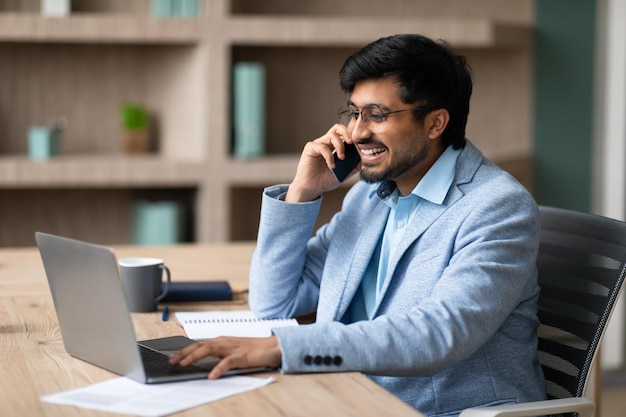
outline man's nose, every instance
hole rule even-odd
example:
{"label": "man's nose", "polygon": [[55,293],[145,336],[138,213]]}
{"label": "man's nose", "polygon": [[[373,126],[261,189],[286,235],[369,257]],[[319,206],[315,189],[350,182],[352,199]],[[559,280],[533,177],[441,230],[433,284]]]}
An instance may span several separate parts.
{"label": "man's nose", "polygon": [[351,132],[349,132],[351,138],[353,142],[357,142],[362,139],[370,137],[372,133],[368,127],[368,123],[364,122],[361,115],[353,122],[353,128]]}

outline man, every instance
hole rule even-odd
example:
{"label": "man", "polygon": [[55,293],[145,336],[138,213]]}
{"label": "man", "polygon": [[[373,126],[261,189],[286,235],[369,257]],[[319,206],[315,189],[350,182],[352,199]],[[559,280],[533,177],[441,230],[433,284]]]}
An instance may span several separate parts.
{"label": "man", "polygon": [[[519,183],[488,160],[464,137],[473,83],[466,62],[446,46],[419,35],[401,35],[380,39],[348,58],[340,72],[341,87],[351,97],[341,113],[346,124],[334,124],[327,133],[305,146],[291,185],[269,187],[264,192],[257,248],[253,257],[250,280],[250,307],[261,317],[292,317],[317,312],[316,324],[276,329],[273,337],[258,339],[221,338],[191,346],[172,359],[172,363],[187,364],[209,354],[224,358],[209,377],[215,378],[232,367],[274,366],[286,373],[360,371],[428,416],[454,416],[467,407],[540,400],[546,397],[543,376],[536,354],[537,302],[539,291],[536,268],[539,228],[537,204]],[[339,185],[329,169],[335,166],[333,150],[342,160],[346,144],[355,144],[359,150],[361,179],[346,195],[342,209],[311,238],[323,194]]]}

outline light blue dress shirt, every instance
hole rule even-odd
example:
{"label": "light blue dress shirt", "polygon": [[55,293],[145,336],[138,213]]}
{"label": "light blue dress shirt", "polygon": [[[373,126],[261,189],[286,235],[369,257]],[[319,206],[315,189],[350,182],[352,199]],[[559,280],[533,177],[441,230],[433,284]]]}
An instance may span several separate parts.
{"label": "light blue dress shirt", "polygon": [[422,201],[427,200],[436,204],[442,204],[454,179],[456,162],[461,150],[456,150],[449,146],[428,171],[408,196],[401,196],[397,189],[382,201],[391,208],[390,209],[385,229],[374,252],[357,291],[342,321],[347,323],[370,319],[387,275],[389,262],[394,255],[393,251],[398,245],[402,238],[407,227],[417,212]]}

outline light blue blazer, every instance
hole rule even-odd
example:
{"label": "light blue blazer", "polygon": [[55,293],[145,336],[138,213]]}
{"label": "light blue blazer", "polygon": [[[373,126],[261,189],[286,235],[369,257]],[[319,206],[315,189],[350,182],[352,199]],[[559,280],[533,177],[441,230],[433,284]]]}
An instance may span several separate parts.
{"label": "light blue blazer", "polygon": [[321,201],[289,204],[277,198],[286,192],[287,185],[269,187],[264,193],[257,246],[251,265],[249,302],[253,311],[261,317],[292,317],[317,312],[316,324],[275,330],[282,352],[282,371],[286,373],[360,371],[407,403],[429,416],[454,416],[467,407],[545,399],[544,379],[536,353],[538,320],[536,314],[539,289],[537,281],[536,260],[539,238],[538,209],[532,197],[515,179],[488,160],[468,141],[457,161],[455,179],[443,204],[422,203],[394,256],[372,319],[346,325],[340,321],[357,289],[382,232],[390,209],[376,195],[377,186],[359,182],[350,189],[339,212],[311,238]]}

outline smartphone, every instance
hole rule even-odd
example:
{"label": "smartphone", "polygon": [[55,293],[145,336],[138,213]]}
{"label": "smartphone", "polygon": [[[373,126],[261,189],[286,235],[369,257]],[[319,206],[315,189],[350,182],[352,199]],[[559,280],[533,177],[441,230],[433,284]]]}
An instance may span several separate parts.
{"label": "smartphone", "polygon": [[335,167],[331,170],[338,182],[344,181],[358,164],[360,161],[359,151],[354,144],[350,144],[344,143],[345,154],[345,158],[342,160],[337,157],[336,152],[334,153]]}

